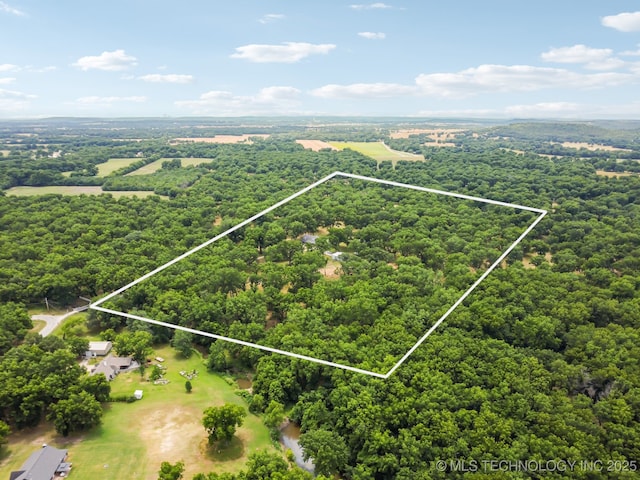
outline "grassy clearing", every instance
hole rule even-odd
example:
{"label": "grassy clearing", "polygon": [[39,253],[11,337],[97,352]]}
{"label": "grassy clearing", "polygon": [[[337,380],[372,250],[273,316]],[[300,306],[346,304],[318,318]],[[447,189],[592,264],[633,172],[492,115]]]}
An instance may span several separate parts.
{"label": "grassy clearing", "polygon": [[[166,161],[171,160],[170,158],[162,158],[131,172],[127,176],[141,175],[145,175],[149,174],[154,173],[161,169],[162,163]],[[201,164],[210,162],[214,159],[208,158],[182,158],[181,163],[182,167],[195,166],[201,165]]]}
{"label": "grassy clearing", "polygon": [[37,333],[41,331],[44,327],[46,324],[46,322],[42,320],[32,320],[33,326],[33,328],[29,331],[32,332]]}
{"label": "grassy clearing", "polygon": [[10,153],[10,151],[8,150],[0,150],[0,155],[4,157],[7,157]]}
{"label": "grassy clearing", "polygon": [[145,198],[155,194],[151,191],[104,191],[100,186],[47,186],[39,187],[22,186],[18,187],[13,187],[5,191],[6,195],[21,196],[29,196],[50,194],[73,195],[94,195],[109,194],[116,198],[136,196],[140,198]]}
{"label": "grassy clearing", "polygon": [[340,150],[348,148],[368,156],[374,159],[378,162],[387,161],[391,161],[394,165],[399,161],[423,161],[425,160],[423,156],[394,150],[391,149],[382,142],[328,142],[334,147]]}
{"label": "grassy clearing", "polygon": [[[17,469],[33,451],[45,443],[61,448],[69,448],[69,459],[74,465],[71,477],[77,480],[109,480],[132,479],[155,480],[161,461],[175,462],[182,460],[186,464],[185,478],[190,478],[197,472],[237,472],[243,468],[249,454],[259,450],[278,451],[271,441],[268,430],[257,416],[249,414],[228,447],[219,451],[208,447],[206,433],[200,422],[204,408],[231,403],[242,405],[246,410],[247,404],[235,394],[236,387],[228,384],[221,377],[207,373],[200,356],[196,354],[190,359],[177,358],[173,349],[164,346],[154,353],[165,358],[167,385],[155,385],[143,380],[137,372],[122,374],[112,382],[112,395],[131,394],[137,389],[143,390],[145,398],[132,404],[122,403],[107,404],[101,426],[84,435],[64,439],[57,436],[51,426],[44,425],[35,430],[12,435],[5,455],[0,457],[0,478],[8,478],[11,471]],[[184,388],[185,380],[178,372],[198,369],[199,375],[192,380],[193,392],[187,395]]]}
{"label": "grassy clearing", "polygon": [[135,162],[140,160],[140,158],[112,158],[106,162],[97,165],[98,171],[97,177],[104,177],[120,169],[128,166]]}

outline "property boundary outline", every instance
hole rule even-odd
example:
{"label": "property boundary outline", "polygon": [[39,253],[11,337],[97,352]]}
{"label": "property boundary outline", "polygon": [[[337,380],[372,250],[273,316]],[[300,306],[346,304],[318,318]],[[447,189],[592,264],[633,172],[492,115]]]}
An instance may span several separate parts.
{"label": "property boundary outline", "polygon": [[[223,232],[131,282],[89,305],[90,309],[166,327],[262,350],[341,369],[384,379],[388,379],[436,329],[512,251],[539,223],[548,212],[546,210],[494,200],[423,187],[370,177],[336,171],[328,175]],[[335,177],[342,177],[349,178],[447,196],[538,213],[539,214],[534,220],[524,231],[485,271],[463,294],[391,368],[384,374],[291,352],[190,328],[107,308],[100,306],[105,302],[156,274],[239,229],[320,185]]]}

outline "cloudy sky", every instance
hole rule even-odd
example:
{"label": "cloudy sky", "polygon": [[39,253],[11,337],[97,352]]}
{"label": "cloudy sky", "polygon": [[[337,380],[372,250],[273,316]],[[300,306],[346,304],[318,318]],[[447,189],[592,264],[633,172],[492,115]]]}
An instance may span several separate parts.
{"label": "cloudy sky", "polygon": [[540,0],[533,2],[506,0],[461,0],[454,2],[407,0],[361,3],[347,1],[263,0],[112,0],[108,1],[66,0],[0,0],[0,118],[53,116],[326,115],[462,116],[467,117],[640,118],[640,2],[627,0]]}

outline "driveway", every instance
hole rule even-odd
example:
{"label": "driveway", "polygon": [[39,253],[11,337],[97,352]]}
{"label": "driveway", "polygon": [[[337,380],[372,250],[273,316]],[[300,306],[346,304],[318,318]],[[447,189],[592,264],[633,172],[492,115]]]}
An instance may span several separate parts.
{"label": "driveway", "polygon": [[45,337],[49,335],[60,323],[70,316],[82,311],[87,310],[89,307],[79,307],[68,312],[62,315],[58,315],[38,314],[30,316],[34,320],[40,320],[46,322],[46,324],[43,329],[39,332],[41,336]]}

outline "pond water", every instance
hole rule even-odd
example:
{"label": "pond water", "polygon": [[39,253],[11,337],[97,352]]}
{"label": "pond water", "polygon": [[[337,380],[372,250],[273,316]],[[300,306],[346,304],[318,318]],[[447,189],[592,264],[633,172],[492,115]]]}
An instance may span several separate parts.
{"label": "pond water", "polygon": [[300,427],[292,422],[288,422],[280,431],[281,433],[280,440],[284,447],[291,450],[294,455],[296,464],[305,470],[314,473],[314,465],[311,459],[305,462],[303,459],[303,451],[298,442],[300,435]]}
{"label": "pond water", "polygon": [[236,380],[239,389],[247,390],[251,388],[252,386],[252,381],[248,379],[244,378],[240,378]]}

